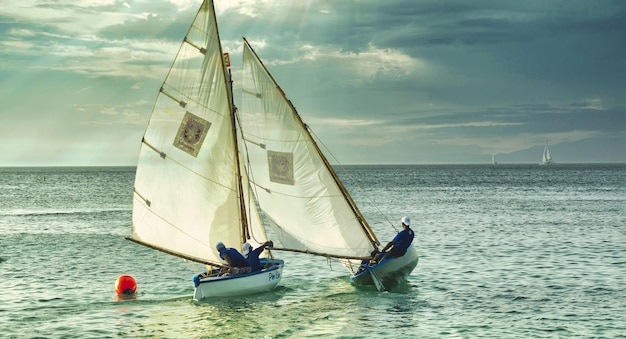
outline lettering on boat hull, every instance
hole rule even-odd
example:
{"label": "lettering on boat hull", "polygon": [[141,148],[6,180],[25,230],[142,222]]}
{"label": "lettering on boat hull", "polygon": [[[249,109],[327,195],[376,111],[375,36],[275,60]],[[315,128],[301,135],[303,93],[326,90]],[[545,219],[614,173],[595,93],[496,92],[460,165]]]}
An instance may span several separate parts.
{"label": "lettering on boat hull", "polygon": [[281,275],[280,271],[275,271],[277,272],[270,272],[269,275],[269,279],[268,281],[280,280]]}

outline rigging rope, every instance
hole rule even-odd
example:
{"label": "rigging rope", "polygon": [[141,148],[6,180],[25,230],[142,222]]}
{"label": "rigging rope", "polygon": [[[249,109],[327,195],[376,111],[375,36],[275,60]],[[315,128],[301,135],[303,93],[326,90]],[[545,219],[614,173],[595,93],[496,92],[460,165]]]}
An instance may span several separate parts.
{"label": "rigging rope", "polygon": [[[317,143],[321,145],[330,157],[340,166],[344,166],[334,155],[318,136],[314,133],[312,129],[307,124],[307,128],[310,134],[315,137]],[[397,233],[398,229],[390,220],[380,209],[378,204],[377,204],[371,199],[369,195],[363,193],[363,195],[367,200],[377,211],[383,219],[387,221],[387,222]],[[344,174],[349,178],[356,187],[364,193],[365,191],[358,183],[358,181],[349,173]]]}
{"label": "rigging rope", "polygon": [[[201,268],[198,268],[198,266],[196,263],[186,259],[184,259],[184,261],[190,269],[194,272],[198,272],[202,270]],[[210,272],[208,269],[209,265],[206,265],[207,271]]]}

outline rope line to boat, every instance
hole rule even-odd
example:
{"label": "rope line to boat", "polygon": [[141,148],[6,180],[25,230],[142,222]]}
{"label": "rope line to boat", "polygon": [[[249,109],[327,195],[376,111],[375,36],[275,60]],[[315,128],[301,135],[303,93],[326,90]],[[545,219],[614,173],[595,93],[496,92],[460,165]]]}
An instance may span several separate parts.
{"label": "rope line to boat", "polygon": [[[201,272],[203,270],[198,268],[200,264],[196,264],[196,263],[189,260],[183,260],[191,271],[195,273],[197,272]],[[208,272],[210,272],[211,271],[207,268],[211,265],[206,265],[205,263],[204,267],[205,266]]]}
{"label": "rope line to boat", "polygon": [[[368,201],[387,222],[397,233],[398,229],[390,219],[384,214],[376,203],[371,199],[369,195],[365,194],[363,195]],[[318,144],[321,144],[326,151],[329,156],[339,165],[343,165],[334,155],[331,151],[323,142],[314,132],[310,127],[308,129],[310,134],[314,136]],[[348,173],[346,174],[352,181],[357,188],[363,192],[366,191],[359,185],[357,180],[353,176]]]}

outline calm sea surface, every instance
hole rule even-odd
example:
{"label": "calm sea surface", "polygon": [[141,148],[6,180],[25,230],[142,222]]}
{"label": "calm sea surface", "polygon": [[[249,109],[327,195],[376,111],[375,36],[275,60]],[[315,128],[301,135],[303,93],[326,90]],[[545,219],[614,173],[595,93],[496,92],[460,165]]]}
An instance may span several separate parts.
{"label": "calm sea surface", "polygon": [[[383,244],[392,238],[403,214],[412,217],[420,260],[405,289],[385,293],[353,287],[340,263],[301,254],[274,252],[287,263],[278,289],[262,295],[197,302],[192,301],[192,276],[200,266],[127,241],[131,225],[131,202],[134,168],[0,168],[0,338],[214,338],[482,338],[626,338],[626,165],[556,165],[545,169],[536,165],[378,166],[344,166],[337,170]],[[114,293],[115,279],[122,274],[133,275],[139,284],[136,299],[119,300]]]}

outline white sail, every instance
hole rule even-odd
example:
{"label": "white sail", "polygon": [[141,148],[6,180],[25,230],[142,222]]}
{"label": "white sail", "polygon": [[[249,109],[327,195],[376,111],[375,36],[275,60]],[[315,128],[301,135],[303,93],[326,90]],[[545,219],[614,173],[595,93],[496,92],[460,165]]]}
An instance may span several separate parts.
{"label": "white sail", "polygon": [[552,158],[548,147],[548,145],[546,142],[542,156],[542,161],[541,163],[542,165],[546,165],[552,162]]}
{"label": "white sail", "polygon": [[[132,240],[183,257],[202,262],[221,263],[215,244],[220,241],[229,246],[240,248],[245,239],[241,206],[242,196],[238,193],[247,183],[239,184],[239,169],[232,112],[232,101],[229,93],[228,74],[224,63],[212,1],[204,1],[182,44],[160,91],[141,145],[134,187]],[[262,232],[252,231],[260,242],[265,240]],[[253,230],[258,230],[261,225],[252,225]],[[246,210],[254,209],[253,203]]]}
{"label": "white sail", "polygon": [[271,225],[282,245],[288,249],[336,257],[366,257],[375,248],[376,238],[316,145],[293,107],[248,43],[244,39],[242,94],[242,107],[238,113],[244,141],[241,151],[245,152],[245,158],[249,163],[248,169],[253,189],[263,214],[271,221]]}
{"label": "white sail", "polygon": [[547,144],[545,147],[543,158],[544,162],[549,162],[553,159],[552,158]]}

